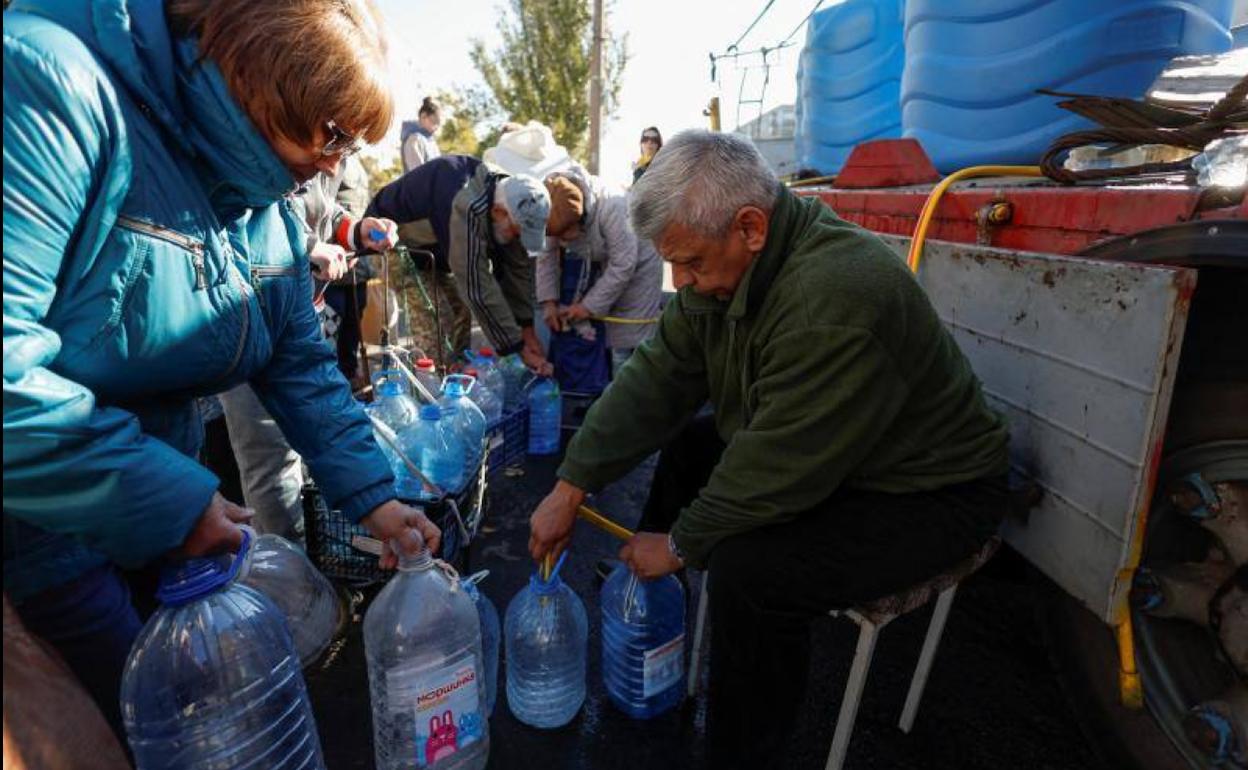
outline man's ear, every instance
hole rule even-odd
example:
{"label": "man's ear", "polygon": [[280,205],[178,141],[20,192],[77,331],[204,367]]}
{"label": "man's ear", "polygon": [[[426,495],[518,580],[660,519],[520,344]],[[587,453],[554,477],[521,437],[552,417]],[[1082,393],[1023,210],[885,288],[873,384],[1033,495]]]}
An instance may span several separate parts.
{"label": "man's ear", "polygon": [[733,226],[742,233],[747,248],[752,252],[761,252],[765,246],[769,229],[769,215],[760,208],[753,206],[746,206],[737,211]]}

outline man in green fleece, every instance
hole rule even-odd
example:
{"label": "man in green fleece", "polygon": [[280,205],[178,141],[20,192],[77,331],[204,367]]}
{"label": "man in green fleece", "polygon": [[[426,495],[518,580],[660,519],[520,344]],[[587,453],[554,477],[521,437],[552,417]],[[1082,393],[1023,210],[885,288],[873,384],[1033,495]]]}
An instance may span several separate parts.
{"label": "man in green fleece", "polygon": [[[788,738],[806,688],[810,618],[892,593],[951,567],[977,550],[996,529],[1006,501],[1006,428],[987,407],[973,372],[904,263],[873,235],[840,219],[816,198],[798,198],[782,187],[750,141],[733,135],[688,130],[667,143],[632,190],[629,213],[638,237],[651,239],[672,268],[679,294],[666,308],[656,336],[640,347],[591,411],[567,451],[556,486],[532,516],[530,550],[535,559],[566,547],[580,502],[658,449],[663,449],[639,531],[620,553],[634,573],[650,579],[688,567],[708,570],[712,638],[709,721],[711,768],[784,766]],[[714,418],[695,416],[709,401]]]}

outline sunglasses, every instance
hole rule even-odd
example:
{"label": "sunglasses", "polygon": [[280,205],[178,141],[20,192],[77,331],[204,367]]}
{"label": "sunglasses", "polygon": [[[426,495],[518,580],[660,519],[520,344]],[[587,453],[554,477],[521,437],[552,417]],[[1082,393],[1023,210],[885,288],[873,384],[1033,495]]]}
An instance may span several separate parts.
{"label": "sunglasses", "polygon": [[660,139],[656,136],[652,135],[643,135],[641,138],[641,142],[646,143],[658,143]]}
{"label": "sunglasses", "polygon": [[325,128],[330,138],[320,151],[322,156],[330,156],[339,155],[343,157],[351,156],[361,149],[362,143],[357,137],[339,128],[332,119],[325,123]]}

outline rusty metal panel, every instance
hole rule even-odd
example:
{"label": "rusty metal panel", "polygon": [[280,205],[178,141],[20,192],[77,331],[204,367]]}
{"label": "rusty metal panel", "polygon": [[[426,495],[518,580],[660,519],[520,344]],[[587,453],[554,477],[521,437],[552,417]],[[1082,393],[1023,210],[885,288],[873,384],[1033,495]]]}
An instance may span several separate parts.
{"label": "rusty metal panel", "polygon": [[[1127,576],[1139,560],[1142,530],[1159,461],[1164,428],[1196,271],[1187,269],[1102,261],[929,241],[918,276],[939,314],[971,362],[993,407],[1006,416],[1011,426],[1011,466],[1043,487],[1044,499],[1026,523],[1007,522],[1005,539],[1038,567],[1107,622],[1116,622],[1126,611]],[[884,236],[885,241],[903,255],[910,239]]]}

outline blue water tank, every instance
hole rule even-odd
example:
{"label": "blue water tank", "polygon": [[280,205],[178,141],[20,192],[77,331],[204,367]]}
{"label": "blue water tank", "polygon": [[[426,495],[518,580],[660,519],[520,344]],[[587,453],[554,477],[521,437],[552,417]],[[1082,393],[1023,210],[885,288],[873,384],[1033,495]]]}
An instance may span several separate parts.
{"label": "blue water tank", "polygon": [[905,33],[906,63],[901,92],[903,136],[917,138],[941,172],[986,163],[1037,164],[1050,143],[1062,134],[1091,127],[1090,122],[1058,108],[1054,97],[1035,93],[1037,88],[1140,99],[1173,56],[1224,52],[1231,47],[1230,23],[1234,0],[910,0],[906,8]]}
{"label": "blue water tank", "polygon": [[849,0],[814,14],[808,26],[806,41],[798,65],[795,146],[799,167],[829,174],[839,170],[855,145],[866,140],[901,136],[899,95],[904,59],[903,38],[904,0]]}

